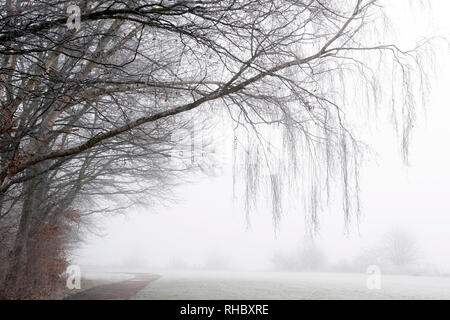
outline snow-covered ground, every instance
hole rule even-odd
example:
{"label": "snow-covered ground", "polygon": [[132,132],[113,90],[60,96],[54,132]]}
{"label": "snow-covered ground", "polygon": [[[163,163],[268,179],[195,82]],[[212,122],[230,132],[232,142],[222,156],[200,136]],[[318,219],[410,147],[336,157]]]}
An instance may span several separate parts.
{"label": "snow-covered ground", "polygon": [[138,293],[133,299],[227,299],[245,300],[250,299],[376,299],[450,299],[450,278],[444,277],[426,277],[381,275],[381,290],[369,290],[366,284],[368,275],[360,274],[328,273],[290,273],[268,272],[191,272],[157,272],[163,277],[151,283]]}

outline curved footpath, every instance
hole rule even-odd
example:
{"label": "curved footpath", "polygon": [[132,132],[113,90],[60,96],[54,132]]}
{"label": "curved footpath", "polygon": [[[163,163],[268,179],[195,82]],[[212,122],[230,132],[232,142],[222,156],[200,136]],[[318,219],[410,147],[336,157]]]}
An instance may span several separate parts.
{"label": "curved footpath", "polygon": [[135,274],[134,278],[128,280],[117,282],[96,286],[64,297],[63,300],[125,300],[129,299],[137,294],[141,290],[146,287],[149,283],[156,280],[160,278],[160,276],[155,274]]}

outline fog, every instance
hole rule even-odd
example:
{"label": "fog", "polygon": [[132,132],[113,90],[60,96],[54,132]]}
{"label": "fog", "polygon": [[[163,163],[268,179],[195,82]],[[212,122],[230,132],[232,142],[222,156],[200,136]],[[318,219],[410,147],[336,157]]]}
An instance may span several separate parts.
{"label": "fog", "polygon": [[[411,145],[409,166],[402,162],[398,139],[393,131],[388,114],[379,113],[377,124],[364,129],[363,139],[373,150],[361,168],[361,193],[362,213],[359,219],[354,218],[346,226],[340,204],[333,202],[320,214],[320,230],[311,240],[303,211],[286,211],[278,226],[274,226],[270,210],[252,213],[249,224],[239,201],[233,200],[231,163],[229,155],[232,143],[214,143],[222,162],[214,177],[195,177],[194,181],[176,188],[171,196],[177,199],[173,202],[128,210],[125,215],[103,217],[97,235],[89,235],[84,245],[74,253],[74,262],[86,268],[99,268],[104,270],[143,269],[149,271],[163,269],[194,269],[275,270],[280,267],[273,262],[281,256],[297,256],[304,244],[313,241],[315,246],[321,250],[324,260],[319,269],[338,271],[347,263],[356,266],[342,271],[365,272],[369,265],[379,263],[375,261],[359,265],[355,261],[363,252],[382,247],[388,233],[399,232],[409,235],[417,249],[417,272],[436,274],[450,273],[450,204],[449,200],[450,180],[450,151],[448,147],[450,111],[448,107],[450,75],[449,48],[441,41],[435,52],[436,71],[431,80],[430,104],[420,110]],[[390,4],[394,29],[401,44],[408,46],[415,40],[432,35],[450,36],[450,23],[447,16],[450,5],[447,1],[434,0],[423,7],[414,3],[410,13],[405,14],[400,1]]]}

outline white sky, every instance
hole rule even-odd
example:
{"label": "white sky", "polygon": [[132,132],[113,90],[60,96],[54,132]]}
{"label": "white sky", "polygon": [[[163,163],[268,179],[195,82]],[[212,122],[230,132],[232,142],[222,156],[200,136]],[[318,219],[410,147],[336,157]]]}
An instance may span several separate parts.
{"label": "white sky", "polygon": [[[385,231],[395,226],[399,226],[414,235],[419,242],[424,256],[443,268],[450,270],[450,158],[450,89],[450,48],[443,45],[436,51],[436,75],[432,82],[431,102],[425,112],[421,111],[411,147],[411,165],[407,168],[403,166],[400,156],[398,142],[386,119],[380,117],[377,130],[368,131],[366,140],[377,153],[377,157],[363,167],[361,180],[363,215],[358,229],[353,225],[349,235],[345,235],[343,216],[340,207],[332,208],[323,214],[321,220],[321,232],[317,240],[332,261],[350,258],[363,247],[375,242]],[[274,235],[270,211],[253,214],[251,229],[247,230],[244,213],[233,209],[230,171],[225,171],[222,177],[208,179],[196,184],[183,187],[179,192],[180,202],[169,208],[152,208],[109,219],[103,227],[107,237],[94,239],[80,253],[78,260],[81,264],[113,265],[125,261],[132,263],[142,262],[149,265],[162,266],[180,259],[191,265],[201,265],[212,252],[218,252],[243,268],[266,268],[275,248],[291,249],[304,239],[304,218],[302,213],[290,212],[281,222],[277,239]],[[441,35],[450,38],[449,1],[441,0],[430,0],[431,10],[425,9],[417,5],[418,1],[386,1],[400,42],[409,46],[412,40],[431,35]],[[411,12],[403,8],[409,2],[414,4]]]}

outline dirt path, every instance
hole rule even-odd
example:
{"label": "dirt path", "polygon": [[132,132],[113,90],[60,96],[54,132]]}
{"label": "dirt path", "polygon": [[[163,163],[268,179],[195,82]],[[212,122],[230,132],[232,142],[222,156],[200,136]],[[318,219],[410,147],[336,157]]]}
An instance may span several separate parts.
{"label": "dirt path", "polygon": [[136,274],[134,278],[129,280],[113,283],[96,286],[68,296],[63,299],[66,300],[125,300],[129,299],[135,295],[146,286],[151,282],[156,280],[160,278],[160,275],[150,274]]}

